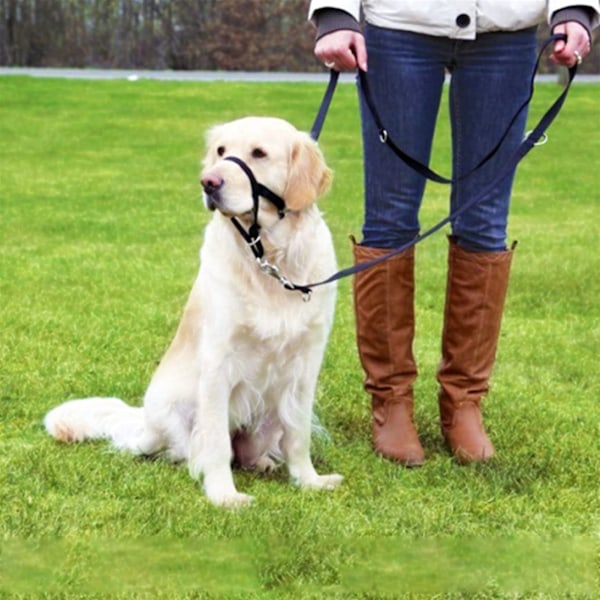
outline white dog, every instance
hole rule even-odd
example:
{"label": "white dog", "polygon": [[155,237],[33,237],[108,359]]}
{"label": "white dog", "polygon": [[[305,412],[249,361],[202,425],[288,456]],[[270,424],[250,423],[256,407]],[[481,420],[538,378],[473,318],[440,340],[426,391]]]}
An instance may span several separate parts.
{"label": "white dog", "polygon": [[[302,284],[317,281],[334,272],[336,265],[330,232],[313,202],[328,189],[331,175],[315,142],[281,119],[249,117],[216,127],[208,134],[208,150],[201,179],[206,206],[216,212],[205,230],[199,271],[176,335],[155,373],[145,395],[143,407],[133,407],[116,398],[93,398],[69,401],[48,412],[44,421],[49,434],[64,442],[109,438],[115,446],[135,454],[152,455],[163,451],[170,460],[186,462],[194,479],[202,475],[208,500],[217,505],[236,506],[248,503],[252,498],[236,491],[230,466],[234,455],[242,465],[268,471],[278,461],[285,462],[292,480],[302,488],[333,489],[343,481],[339,474],[318,475],[311,461],[310,446],[315,388],[334,312],[335,288],[330,285],[316,288],[310,300],[282,285],[287,280]],[[259,230],[260,235],[242,235],[231,222],[232,216],[244,232]],[[284,200],[286,209],[267,197],[269,193]],[[252,186],[258,184],[261,197],[253,199]],[[263,257],[256,257],[258,247]]]}

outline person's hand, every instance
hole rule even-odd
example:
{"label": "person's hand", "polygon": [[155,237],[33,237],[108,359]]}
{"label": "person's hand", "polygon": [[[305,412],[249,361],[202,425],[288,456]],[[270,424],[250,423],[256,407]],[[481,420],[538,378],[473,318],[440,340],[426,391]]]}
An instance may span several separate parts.
{"label": "person's hand", "polygon": [[566,42],[562,41],[555,42],[553,52],[551,56],[552,61],[560,65],[571,67],[582,62],[583,58],[589,53],[591,48],[589,36],[587,30],[580,23],[573,21],[558,24],[553,30],[554,34],[560,33],[568,35]]}
{"label": "person's hand", "polygon": [[327,68],[339,71],[349,71],[358,68],[365,71],[367,70],[367,52],[364,38],[362,34],[352,30],[338,30],[324,36],[316,42],[314,52],[318,59],[322,61]]}

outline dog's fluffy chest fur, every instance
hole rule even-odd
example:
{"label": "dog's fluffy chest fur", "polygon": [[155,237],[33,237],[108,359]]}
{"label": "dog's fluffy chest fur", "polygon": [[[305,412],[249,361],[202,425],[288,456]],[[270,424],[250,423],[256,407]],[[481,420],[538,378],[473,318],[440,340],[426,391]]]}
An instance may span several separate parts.
{"label": "dog's fluffy chest fur", "polygon": [[[289,391],[301,373],[320,363],[324,346],[332,321],[336,289],[332,285],[316,289],[309,301],[305,301],[300,293],[287,290],[275,279],[261,272],[249,249],[237,237],[237,233],[226,219],[217,214],[206,230],[199,279],[204,290],[208,279],[213,286],[213,293],[201,313],[202,345],[198,352],[203,358],[211,354],[220,357],[220,365],[202,360],[200,378],[204,369],[218,369],[232,390],[229,409],[231,429],[255,425],[273,408],[285,414],[294,408],[285,404],[286,397],[298,397]],[[336,267],[330,235],[318,235],[308,245],[302,237],[305,226],[300,232],[286,231],[287,246],[273,253],[273,259],[284,274],[300,283],[313,282],[332,272]],[[321,225],[321,217],[316,211],[306,217]],[[296,225],[282,223],[288,230]]]}

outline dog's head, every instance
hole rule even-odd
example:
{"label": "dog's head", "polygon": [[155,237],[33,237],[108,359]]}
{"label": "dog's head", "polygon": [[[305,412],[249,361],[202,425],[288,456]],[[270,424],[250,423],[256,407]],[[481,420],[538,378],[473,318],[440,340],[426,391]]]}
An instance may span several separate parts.
{"label": "dog's head", "polygon": [[[253,204],[251,185],[249,178],[240,166],[226,157],[235,157],[245,162],[251,170],[257,181],[282,198],[288,210],[301,211],[326,192],[330,184],[331,174],[316,143],[305,133],[299,131],[286,121],[277,118],[257,117],[248,117],[214,127],[207,135],[208,149],[203,162],[201,181],[206,206],[211,210],[218,210],[226,216],[243,216],[252,212]],[[260,208],[262,214],[269,213],[276,214],[276,207],[261,199]]]}

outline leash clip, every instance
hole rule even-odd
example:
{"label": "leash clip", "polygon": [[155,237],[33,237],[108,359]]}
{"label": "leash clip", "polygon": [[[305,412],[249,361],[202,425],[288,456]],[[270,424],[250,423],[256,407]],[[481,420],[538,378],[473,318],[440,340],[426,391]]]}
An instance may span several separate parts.
{"label": "leash clip", "polygon": [[275,265],[272,264],[267,261],[257,257],[256,259],[260,269],[264,274],[271,276],[279,280],[285,279],[280,275],[279,268]]}
{"label": "leash clip", "polygon": [[305,303],[311,300],[312,289],[307,289],[305,290],[300,288],[284,276],[281,273],[279,269],[276,265],[272,264],[256,256],[256,260],[260,270],[265,274],[274,278],[286,289],[292,291],[300,291],[302,294],[302,298]]}

